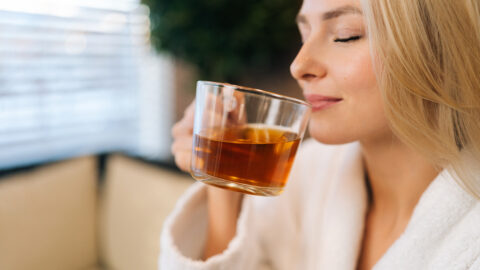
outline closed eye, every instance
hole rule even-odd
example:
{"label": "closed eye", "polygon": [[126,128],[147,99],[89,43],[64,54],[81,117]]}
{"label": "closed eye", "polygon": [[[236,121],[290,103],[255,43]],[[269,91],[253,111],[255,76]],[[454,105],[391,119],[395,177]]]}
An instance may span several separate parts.
{"label": "closed eye", "polygon": [[357,40],[361,38],[361,36],[350,36],[352,37],[342,39],[340,38],[335,39],[334,42],[348,42]]}

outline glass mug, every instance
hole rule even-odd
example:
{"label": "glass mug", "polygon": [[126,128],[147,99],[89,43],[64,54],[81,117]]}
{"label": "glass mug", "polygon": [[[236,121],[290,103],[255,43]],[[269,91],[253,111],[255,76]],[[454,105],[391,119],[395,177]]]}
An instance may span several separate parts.
{"label": "glass mug", "polygon": [[303,137],[311,110],[309,104],[300,100],[256,89],[223,83],[204,81],[198,81],[196,94],[193,139],[193,147],[191,167],[191,174],[196,180],[219,187],[254,195],[273,196],[278,195],[283,191],[299,145]]}

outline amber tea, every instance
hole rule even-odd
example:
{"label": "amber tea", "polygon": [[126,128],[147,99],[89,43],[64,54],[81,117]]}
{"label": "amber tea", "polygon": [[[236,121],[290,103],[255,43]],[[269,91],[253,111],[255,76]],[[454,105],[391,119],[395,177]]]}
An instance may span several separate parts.
{"label": "amber tea", "polygon": [[283,190],[288,178],[297,149],[305,131],[311,111],[309,104],[301,100],[258,89],[223,83],[204,81],[198,81],[196,95],[193,132],[193,149],[191,167],[191,174],[195,179],[204,183],[228,189],[256,195],[271,196],[279,195]]}
{"label": "amber tea", "polygon": [[[277,195],[281,193],[286,182],[301,138],[298,134],[280,129],[270,128],[260,125],[247,125],[234,127],[215,129],[208,129],[194,135],[194,141],[192,175],[211,175],[205,182],[225,188],[258,195]],[[218,177],[223,181],[214,181]],[[261,193],[257,187],[261,187]]]}

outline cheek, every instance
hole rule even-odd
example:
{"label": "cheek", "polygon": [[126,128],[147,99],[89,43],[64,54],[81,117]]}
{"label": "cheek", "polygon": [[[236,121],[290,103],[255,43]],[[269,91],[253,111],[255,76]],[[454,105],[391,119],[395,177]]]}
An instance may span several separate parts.
{"label": "cheek", "polygon": [[376,94],[380,95],[377,89],[377,83],[370,55],[367,49],[362,49],[363,53],[357,53],[350,57],[343,59],[339,64],[332,68],[333,74],[338,74],[335,76],[338,83],[339,89],[345,97],[352,96],[362,96]]}
{"label": "cheek", "polygon": [[342,95],[343,101],[339,106],[330,110],[313,115],[310,124],[310,132],[313,137],[322,142],[330,144],[339,144],[359,140],[366,140],[380,136],[389,133],[387,121],[384,114],[382,98],[379,90],[370,56],[366,48],[363,53],[350,54],[349,58],[345,57],[342,61],[337,60],[338,65],[330,68],[330,74],[334,80],[336,90]]}
{"label": "cheek", "polygon": [[384,122],[384,116],[382,96],[379,88],[378,87],[376,78],[370,56],[368,53],[357,55],[350,60],[350,64],[347,64],[343,72],[341,82],[339,82],[345,102],[350,106],[350,110],[346,112],[351,118],[355,118],[355,115],[364,119],[362,120],[369,119],[369,123],[375,124],[378,122]]}
{"label": "cheek", "polygon": [[350,118],[360,117],[365,126],[374,130],[377,127],[384,126],[386,122],[384,113],[382,96],[378,86],[371,58],[369,53],[363,53],[365,54],[360,54],[351,60],[352,65],[348,65],[344,72],[343,83],[342,91],[346,102],[350,106],[351,110],[347,112]]}

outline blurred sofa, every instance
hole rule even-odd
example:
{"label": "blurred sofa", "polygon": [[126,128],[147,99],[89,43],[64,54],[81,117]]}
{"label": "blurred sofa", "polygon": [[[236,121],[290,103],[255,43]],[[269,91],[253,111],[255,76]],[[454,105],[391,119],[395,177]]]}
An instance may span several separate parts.
{"label": "blurred sofa", "polygon": [[104,177],[100,180],[98,174],[97,157],[83,157],[43,166],[27,171],[8,175],[0,178],[0,270],[92,270],[97,269],[120,270],[157,270],[157,260],[159,253],[159,238],[163,220],[173,207],[177,199],[193,181],[186,175],[167,170],[120,155],[113,155],[107,159]]}

